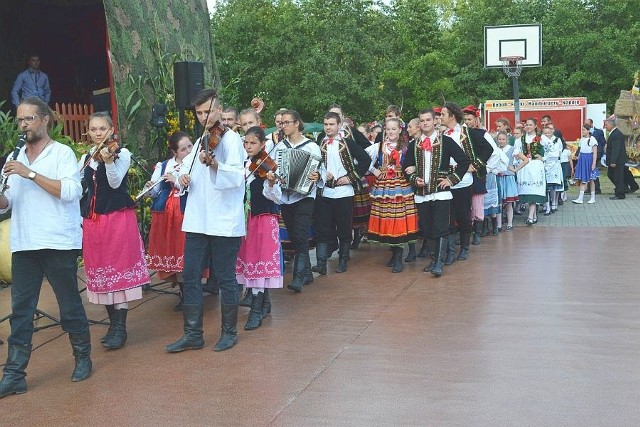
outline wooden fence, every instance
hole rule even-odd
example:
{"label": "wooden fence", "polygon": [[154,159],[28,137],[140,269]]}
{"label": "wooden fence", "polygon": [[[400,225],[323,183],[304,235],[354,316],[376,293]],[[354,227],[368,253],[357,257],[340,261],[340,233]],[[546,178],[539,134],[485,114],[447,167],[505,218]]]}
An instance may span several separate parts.
{"label": "wooden fence", "polygon": [[90,142],[87,134],[88,118],[94,111],[93,105],[79,104],[62,104],[56,103],[54,108],[59,118],[63,123],[63,134],[70,137],[77,142]]}

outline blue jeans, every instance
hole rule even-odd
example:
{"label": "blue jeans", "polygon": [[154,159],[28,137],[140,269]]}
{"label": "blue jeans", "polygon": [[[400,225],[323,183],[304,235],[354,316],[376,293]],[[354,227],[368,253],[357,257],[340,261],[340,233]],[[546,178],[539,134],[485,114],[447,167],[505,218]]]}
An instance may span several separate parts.
{"label": "blue jeans", "polygon": [[33,317],[38,304],[43,279],[44,275],[51,285],[58,303],[62,328],[66,332],[76,334],[83,334],[88,331],[89,325],[79,292],[77,280],[77,266],[78,250],[65,250],[44,249],[29,251],[20,251],[12,253],[12,268],[13,282],[11,290],[12,303],[11,326],[11,334],[8,339],[9,344],[21,346],[31,344],[34,329],[33,322]]}
{"label": "blue jeans", "polygon": [[201,305],[203,301],[201,281],[202,267],[207,265],[210,256],[214,275],[219,284],[222,304],[229,305],[237,305],[239,302],[238,287],[235,270],[237,254],[241,243],[241,237],[229,237],[213,236],[197,233],[186,233],[183,273],[183,305]]}

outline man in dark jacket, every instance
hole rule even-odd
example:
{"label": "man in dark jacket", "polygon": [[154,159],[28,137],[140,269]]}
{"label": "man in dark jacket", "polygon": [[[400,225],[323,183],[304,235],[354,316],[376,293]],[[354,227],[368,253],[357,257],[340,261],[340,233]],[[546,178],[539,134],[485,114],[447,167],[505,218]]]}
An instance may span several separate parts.
{"label": "man in dark jacket", "polygon": [[615,187],[615,195],[609,198],[612,200],[618,200],[625,199],[625,194],[624,171],[626,168],[625,164],[628,160],[624,142],[624,137],[621,132],[616,126],[616,121],[615,117],[611,117],[605,120],[604,125],[609,133],[606,150],[606,157],[608,169],[607,175],[613,183]]}

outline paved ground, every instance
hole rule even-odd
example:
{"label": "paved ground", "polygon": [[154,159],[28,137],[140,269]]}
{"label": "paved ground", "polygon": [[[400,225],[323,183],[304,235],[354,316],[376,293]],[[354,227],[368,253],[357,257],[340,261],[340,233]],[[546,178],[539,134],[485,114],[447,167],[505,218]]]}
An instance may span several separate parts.
{"label": "paved ground", "polygon": [[[536,226],[567,227],[633,227],[640,226],[640,198],[635,194],[630,194],[623,200],[609,200],[610,192],[596,196],[596,203],[591,205],[586,203],[589,198],[588,192],[584,199],[585,204],[579,205],[569,201],[578,197],[578,189],[574,186],[570,189],[568,201],[555,213],[545,218],[540,212]],[[524,225],[525,215],[514,218],[514,226]]]}
{"label": "paved ground", "polygon": [[[149,293],[129,311],[129,341],[123,349],[108,352],[98,344],[106,326],[92,325],[94,372],[89,380],[76,384],[69,381],[73,363],[68,341],[58,326],[34,334],[35,349],[28,370],[29,393],[0,400],[0,426],[45,424],[49,425],[304,426],[518,426],[527,425],[640,426],[640,319],[636,237],[639,231],[640,198],[612,201],[602,196],[595,205],[565,205],[555,216],[543,217],[535,227],[518,226],[513,232],[485,238],[480,246],[472,248],[470,259],[447,268],[439,280],[421,271],[424,262],[408,264],[402,274],[392,274],[384,267],[389,251],[375,244],[366,244],[353,253],[348,273],[319,277],[298,296],[286,290],[273,293],[274,313],[259,330],[239,333],[240,343],[230,351],[215,354],[211,349],[219,334],[219,302],[216,296],[206,296],[205,350],[166,355],[161,348],[181,335],[181,314],[172,312],[176,297]],[[39,308],[57,314],[56,305],[49,288],[44,286]],[[0,291],[0,313],[9,313],[9,289]],[[104,319],[102,308],[85,303],[90,319]],[[8,336],[8,321],[0,324],[0,338]],[[240,317],[240,328],[247,317],[244,311]]]}

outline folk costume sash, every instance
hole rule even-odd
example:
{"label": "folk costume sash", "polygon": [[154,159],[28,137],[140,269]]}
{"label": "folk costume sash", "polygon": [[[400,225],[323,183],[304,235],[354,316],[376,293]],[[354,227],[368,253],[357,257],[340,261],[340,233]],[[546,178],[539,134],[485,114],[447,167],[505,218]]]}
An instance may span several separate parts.
{"label": "folk costume sash", "polygon": [[[338,151],[341,162],[347,172],[347,176],[351,184],[357,192],[363,189],[361,179],[361,178],[356,171],[352,155],[346,142],[341,139],[334,139],[326,140],[326,138],[320,146],[323,163],[327,166],[327,145],[330,141],[333,143],[338,143]],[[335,188],[336,184],[334,183],[341,177],[336,177],[333,179],[329,180],[325,183],[325,187],[330,188]]]}

